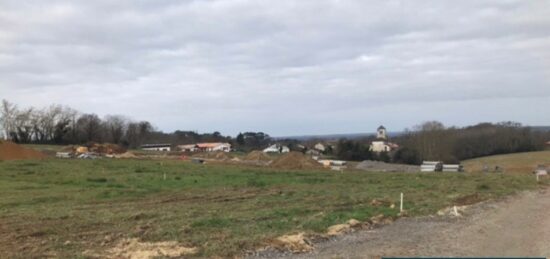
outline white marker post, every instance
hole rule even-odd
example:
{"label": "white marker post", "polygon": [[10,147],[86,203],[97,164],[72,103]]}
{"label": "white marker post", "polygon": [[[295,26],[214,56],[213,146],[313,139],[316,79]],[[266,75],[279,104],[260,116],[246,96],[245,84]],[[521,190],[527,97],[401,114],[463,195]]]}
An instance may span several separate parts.
{"label": "white marker post", "polygon": [[403,210],[403,193],[401,193],[400,198],[400,212],[404,211]]}
{"label": "white marker post", "polygon": [[163,176],[164,180],[166,180],[166,174],[165,172]]}

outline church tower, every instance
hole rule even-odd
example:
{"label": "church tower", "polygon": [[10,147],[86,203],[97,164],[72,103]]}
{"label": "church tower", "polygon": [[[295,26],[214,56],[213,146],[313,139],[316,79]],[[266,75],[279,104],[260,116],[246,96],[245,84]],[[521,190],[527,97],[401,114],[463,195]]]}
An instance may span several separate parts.
{"label": "church tower", "polygon": [[386,128],[383,126],[379,126],[377,130],[377,139],[381,139],[385,140],[387,139],[387,135]]}

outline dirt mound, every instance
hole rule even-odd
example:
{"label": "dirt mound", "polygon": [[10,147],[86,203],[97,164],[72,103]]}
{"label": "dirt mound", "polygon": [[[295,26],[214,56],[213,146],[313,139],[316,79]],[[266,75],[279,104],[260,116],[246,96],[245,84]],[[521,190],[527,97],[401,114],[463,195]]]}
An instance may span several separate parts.
{"label": "dirt mound", "polygon": [[10,160],[33,159],[41,159],[46,157],[46,155],[38,151],[21,146],[9,141],[4,141],[0,140],[0,160]]}
{"label": "dirt mound", "polygon": [[127,151],[127,152],[120,154],[115,154],[114,157],[117,158],[128,159],[133,158],[137,158],[137,157],[134,153]]}
{"label": "dirt mound", "polygon": [[272,246],[282,250],[289,250],[294,253],[301,253],[313,251],[313,247],[306,237],[304,233],[299,233],[292,235],[285,235],[277,238],[273,241]]}
{"label": "dirt mound", "polygon": [[91,142],[92,143],[89,143],[84,146],[70,145],[65,147],[60,150],[63,152],[68,152],[81,154],[91,152],[101,154],[107,154],[111,155],[116,154],[122,154],[126,152],[126,149],[116,144],[108,143],[103,143],[103,144]]}
{"label": "dirt mound", "polygon": [[290,152],[276,159],[271,165],[272,167],[282,169],[323,169],[322,165],[318,162],[310,157],[303,154],[299,152]]}
{"label": "dirt mound", "polygon": [[272,160],[270,156],[261,151],[253,151],[249,153],[243,158],[243,160],[252,161],[262,161],[267,162]]}
{"label": "dirt mound", "polygon": [[92,152],[102,154],[121,154],[126,152],[126,149],[118,145],[109,143],[97,144],[99,143],[91,143],[87,145],[89,151]]}

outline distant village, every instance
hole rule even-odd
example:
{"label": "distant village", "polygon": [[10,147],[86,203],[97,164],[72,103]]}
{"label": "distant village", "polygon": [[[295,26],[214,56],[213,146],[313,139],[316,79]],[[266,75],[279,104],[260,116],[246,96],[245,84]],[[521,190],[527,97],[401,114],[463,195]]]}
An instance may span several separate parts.
{"label": "distant village", "polygon": [[[101,155],[118,157],[123,156],[132,157],[134,152],[150,156],[200,156],[215,153],[222,158],[224,153],[236,160],[253,152],[256,157],[259,153],[269,155],[271,160],[281,154],[299,153],[324,165],[339,166],[345,161],[359,163],[356,168],[375,171],[461,171],[461,161],[475,158],[493,155],[535,151],[539,151],[550,148],[550,127],[537,127],[525,126],[517,122],[507,121],[495,123],[485,122],[463,127],[447,126],[438,121],[425,121],[399,134],[389,134],[385,126],[379,126],[373,134],[363,134],[359,137],[344,135],[329,137],[295,138],[274,138],[263,132],[243,132],[235,136],[224,136],[220,132],[202,133],[178,130],[171,132],[164,132],[157,129],[149,121],[135,121],[122,115],[106,115],[102,118],[92,113],[82,113],[69,107],[56,104],[41,108],[31,107],[20,107],[6,100],[2,100],[0,116],[0,137],[18,144],[46,144],[64,146],[57,157],[68,157],[91,158]],[[498,165],[486,165],[487,171],[501,171],[505,169]]]}
{"label": "distant village", "polygon": [[[175,145],[175,151],[188,152],[226,152],[237,151],[232,148],[231,143],[225,142],[206,142],[202,143]],[[370,151],[378,153],[385,152],[391,152],[398,149],[399,145],[388,141],[388,137],[386,129],[384,126],[377,127],[376,140],[372,141],[370,145]],[[325,153],[329,149],[334,149],[336,144],[335,142],[319,142],[314,144],[310,147],[300,144],[295,145],[295,151],[302,151],[310,155],[320,155]],[[156,144],[144,144],[139,147],[143,150],[150,151],[164,151],[169,152],[174,150],[174,145],[167,143],[163,143],[159,144],[155,143]],[[277,144],[271,144],[262,150],[265,153],[287,153],[292,150],[287,145],[275,143]]]}

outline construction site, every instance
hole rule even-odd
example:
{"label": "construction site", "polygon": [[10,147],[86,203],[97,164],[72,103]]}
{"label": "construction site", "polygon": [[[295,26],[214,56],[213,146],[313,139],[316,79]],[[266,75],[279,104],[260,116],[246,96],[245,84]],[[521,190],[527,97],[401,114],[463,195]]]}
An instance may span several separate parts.
{"label": "construction site", "polygon": [[[535,178],[532,172],[485,173],[481,170],[469,171],[471,162],[465,161],[465,172],[446,172],[440,164],[427,162],[423,167],[432,166],[434,171],[421,170],[421,166],[394,164],[375,161],[352,162],[329,159],[298,152],[271,154],[256,150],[248,153],[232,152],[174,152],[127,150],[117,145],[92,143],[80,146],[27,146],[4,141],[0,143],[0,183],[7,187],[2,189],[3,200],[0,204],[0,232],[5,233],[0,239],[0,249],[9,257],[20,255],[27,257],[69,257],[82,256],[94,258],[213,257],[236,257],[268,258],[292,255],[298,258],[315,256],[328,257],[378,253],[398,255],[402,250],[377,248],[368,252],[361,252],[380,241],[370,242],[360,248],[354,248],[348,239],[360,240],[373,238],[369,231],[376,229],[386,234],[376,236],[415,251],[423,251],[420,246],[412,246],[402,239],[393,225],[397,224],[400,231],[412,231],[422,239],[434,234],[429,231],[418,231],[413,219],[434,215],[440,218],[437,222],[453,222],[459,218],[469,219],[488,213],[483,204],[496,202],[519,191],[542,191],[550,182],[545,176]],[[547,156],[542,154],[532,164],[544,163]],[[448,249],[450,244],[440,240],[438,247]],[[431,227],[435,223],[429,220],[421,223]],[[516,165],[526,160],[519,154]],[[26,224],[20,220],[21,216],[29,219]],[[471,242],[463,246],[472,247]]]}

